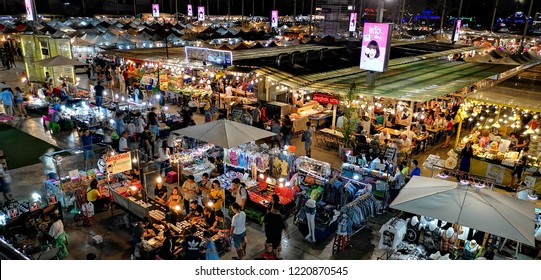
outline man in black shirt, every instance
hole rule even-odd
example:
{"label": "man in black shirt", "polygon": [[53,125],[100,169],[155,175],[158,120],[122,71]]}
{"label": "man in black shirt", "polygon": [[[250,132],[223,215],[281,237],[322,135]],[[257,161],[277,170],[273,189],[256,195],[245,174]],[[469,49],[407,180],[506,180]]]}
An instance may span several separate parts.
{"label": "man in black shirt", "polygon": [[94,87],[95,97],[95,102],[96,106],[101,107],[103,99],[103,96],[105,89],[101,84],[101,81],[98,81],[96,86]]}
{"label": "man in black shirt", "polygon": [[274,255],[278,260],[280,257],[282,233],[285,229],[287,235],[289,236],[287,229],[282,216],[279,211],[281,203],[277,202],[273,202],[271,207],[271,211],[266,214],[264,218],[265,232],[266,238],[266,243],[272,245]]}
{"label": "man in black shirt", "polygon": [[153,156],[154,146],[155,136],[151,130],[150,132],[150,125],[147,124],[144,129],[141,139],[141,144],[144,149],[146,154],[148,158],[147,161],[150,163],[154,162],[153,161]]}
{"label": "man in black shirt", "polygon": [[183,251],[184,255],[184,259],[189,260],[199,260],[200,258],[200,254],[202,239],[194,235],[197,231],[197,227],[193,224],[188,232],[188,234],[184,239],[182,243]]}
{"label": "man in black shirt", "polygon": [[159,130],[157,113],[156,115],[155,111],[156,107],[152,107],[150,112],[147,115],[147,122],[150,126],[150,130],[155,133],[156,137],[160,136],[159,135]]}
{"label": "man in black shirt", "polygon": [[199,218],[203,217],[203,207],[197,203],[197,200],[191,200],[189,204],[189,214],[185,217],[188,219],[195,218]]}
{"label": "man in black shirt", "polygon": [[516,162],[515,167],[511,175],[511,182],[509,187],[513,189],[515,188],[515,175],[517,179],[518,177],[519,185],[524,169],[525,169],[527,164],[529,147],[524,147],[523,152],[522,150],[522,155],[518,162]]}

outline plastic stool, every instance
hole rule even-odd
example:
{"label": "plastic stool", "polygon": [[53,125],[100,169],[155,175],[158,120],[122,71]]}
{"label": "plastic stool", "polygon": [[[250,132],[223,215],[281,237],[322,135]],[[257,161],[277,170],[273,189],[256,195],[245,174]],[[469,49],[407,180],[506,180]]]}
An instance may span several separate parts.
{"label": "plastic stool", "polygon": [[344,235],[336,234],[334,239],[332,252],[334,253],[332,254],[337,254],[341,252],[345,251],[346,247],[350,245],[350,236],[348,235]]}
{"label": "plastic stool", "polygon": [[167,179],[166,178],[167,183],[171,184],[177,182],[178,179],[177,172],[171,171],[169,172],[168,172],[166,177]]}

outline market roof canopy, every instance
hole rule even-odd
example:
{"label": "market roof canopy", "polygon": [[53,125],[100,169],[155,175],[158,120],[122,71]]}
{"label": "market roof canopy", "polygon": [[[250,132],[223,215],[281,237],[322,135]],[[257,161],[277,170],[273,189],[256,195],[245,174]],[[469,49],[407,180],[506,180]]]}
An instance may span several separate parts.
{"label": "market roof canopy", "polygon": [[419,176],[414,176],[400,192],[396,199],[391,203],[390,208],[426,216],[472,228],[530,245],[535,247],[534,228],[535,204],[493,191],[465,186],[460,186],[455,182]]}
{"label": "market roof canopy", "polygon": [[514,77],[500,83],[493,87],[477,91],[466,98],[488,102],[492,104],[498,104],[511,107],[517,107],[538,112],[541,112],[541,65],[532,67]]}
{"label": "market roof canopy", "polygon": [[274,136],[275,134],[255,127],[228,120],[222,119],[174,131],[173,133],[193,138],[210,143],[223,148],[230,148],[268,137]]}
{"label": "market roof canopy", "polygon": [[35,61],[34,63],[42,67],[48,67],[63,66],[67,66],[72,65],[70,66],[81,65],[86,65],[88,64],[79,61],[62,56],[57,56],[49,58],[43,60]]}

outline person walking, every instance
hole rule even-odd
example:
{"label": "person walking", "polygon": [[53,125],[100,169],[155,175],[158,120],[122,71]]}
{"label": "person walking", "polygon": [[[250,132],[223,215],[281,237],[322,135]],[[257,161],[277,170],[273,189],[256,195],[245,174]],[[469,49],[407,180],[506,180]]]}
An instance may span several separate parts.
{"label": "person walking", "polygon": [[471,158],[473,157],[473,152],[472,145],[471,141],[468,141],[465,146],[462,150],[459,156],[459,163],[460,161],[459,171],[464,172],[463,177],[467,176],[467,173],[469,173],[470,169]]}
{"label": "person walking", "polygon": [[94,88],[95,100],[95,104],[97,107],[101,107],[103,102],[103,95],[105,91],[105,87],[100,83],[103,83],[99,80],[98,79],[97,84]]}
{"label": "person walking", "polygon": [[3,194],[4,200],[9,201],[13,200],[11,193],[11,187],[10,189],[11,179],[10,175],[8,172],[7,161],[4,155],[4,151],[0,149],[0,190]]}
{"label": "person walking", "polygon": [[282,205],[278,202],[272,202],[271,211],[267,213],[264,217],[265,234],[266,238],[266,244],[271,244],[273,252],[276,259],[281,259],[280,255],[281,249],[282,231],[285,231],[287,236],[289,236],[289,234],[287,226],[283,219],[283,217],[280,212],[280,209]]}
{"label": "person walking", "polygon": [[162,177],[165,177],[166,169],[170,164],[171,153],[167,145],[167,140],[163,140],[160,147],[158,152],[159,156],[158,161],[158,174],[161,174]]}
{"label": "person walking", "polygon": [[260,109],[256,106],[252,111],[252,125],[255,127],[260,128],[262,127],[261,122],[261,113]]}
{"label": "person walking", "polygon": [[271,132],[276,134],[271,138],[271,148],[274,148],[275,143],[280,149],[280,134],[281,128],[279,120],[275,118],[272,122]]}
{"label": "person walking", "polygon": [[310,123],[309,120],[306,124],[307,128],[302,132],[301,141],[304,142],[304,146],[306,154],[307,157],[311,157],[312,136],[312,134],[311,121]]}
{"label": "person walking", "polygon": [[235,214],[232,219],[230,234],[233,239],[234,247],[236,248],[237,256],[231,258],[237,260],[242,260],[246,255],[246,245],[247,247],[246,238],[246,216],[245,212],[241,210],[241,206],[236,202],[232,204],[232,210]]}
{"label": "person walking", "polygon": [[284,118],[284,119],[280,132],[282,134],[283,140],[282,148],[287,145],[292,145],[291,138],[292,132],[293,134],[292,128],[293,130],[293,124],[289,116],[287,114]]}
{"label": "person walking", "polygon": [[13,111],[13,101],[14,97],[12,92],[11,89],[7,88],[5,88],[0,94],[0,98],[3,104],[5,112],[8,115],[13,116],[14,112]]}
{"label": "person walking", "polygon": [[39,158],[43,165],[44,174],[46,175],[48,179],[56,179],[57,174],[53,159],[53,154],[56,150],[53,148],[49,148],[46,153],[45,153]]}
{"label": "person walking", "polygon": [[88,170],[89,167],[93,166],[92,160],[96,157],[95,156],[93,148],[93,136],[94,130],[85,129],[81,131],[79,131],[79,135],[81,139],[83,152],[83,156],[84,166],[85,170]]}
{"label": "person walking", "polygon": [[19,113],[19,117],[21,118],[24,116],[25,118],[29,118],[28,117],[25,107],[24,109],[24,95],[22,91],[19,87],[16,87],[15,90],[15,104]]}

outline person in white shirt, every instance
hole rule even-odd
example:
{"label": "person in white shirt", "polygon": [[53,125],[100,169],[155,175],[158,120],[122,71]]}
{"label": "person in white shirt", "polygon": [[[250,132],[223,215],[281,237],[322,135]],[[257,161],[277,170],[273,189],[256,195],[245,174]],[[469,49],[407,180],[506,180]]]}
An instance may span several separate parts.
{"label": "person in white shirt", "polygon": [[136,141],[140,141],[142,134],[144,131],[144,127],[146,126],[146,122],[145,121],[140,113],[137,113],[137,115],[134,121],[135,127],[136,139],[137,137]]}
{"label": "person in white shirt", "polygon": [[232,203],[232,209],[235,214],[232,219],[230,234],[233,238],[234,246],[236,249],[237,257],[232,257],[233,259],[240,260],[246,255],[246,247],[247,245],[245,237],[246,237],[246,216],[245,212],[241,211],[239,203]]}
{"label": "person in white shirt", "polygon": [[383,129],[381,133],[379,135],[379,140],[382,142],[384,142],[385,139],[389,139],[389,140],[391,139],[391,135],[388,133],[387,129]]}
{"label": "person in white shirt", "polygon": [[407,138],[411,141],[413,141],[417,136],[416,134],[417,128],[418,127],[414,124],[412,125],[410,130],[406,132],[407,134]]}
{"label": "person in white shirt", "polygon": [[176,151],[174,151],[175,143],[175,134],[171,133],[170,133],[167,139],[167,145],[169,149],[170,154],[172,154]]}
{"label": "person in white shirt", "polygon": [[128,152],[129,150],[127,143],[127,135],[128,135],[127,131],[123,131],[121,134],[121,138],[119,140],[119,149],[118,147],[119,152]]}
{"label": "person in white shirt", "polygon": [[[170,151],[167,146],[167,141],[163,140],[159,149],[158,169],[159,172],[161,172],[165,173],[165,168],[170,164],[170,160],[171,156]],[[165,174],[161,175],[164,176]]]}
{"label": "person in white shirt", "polygon": [[55,240],[59,238],[64,231],[64,226],[62,220],[61,220],[59,215],[54,215],[53,221],[54,219],[54,221],[50,228],[48,233],[51,237],[55,239]]}
{"label": "person in white shirt", "polygon": [[397,145],[399,149],[400,153],[400,157],[407,157],[407,156],[411,151],[411,141],[410,141],[405,133],[404,133],[400,135],[400,139],[398,140],[397,141]]}
{"label": "person in white shirt", "polygon": [[97,162],[97,166],[99,171],[103,174],[105,174],[107,173],[106,166],[106,154],[104,153]]}
{"label": "person in white shirt", "polygon": [[233,96],[233,87],[230,85],[229,85],[225,88],[225,92],[226,96]]}

